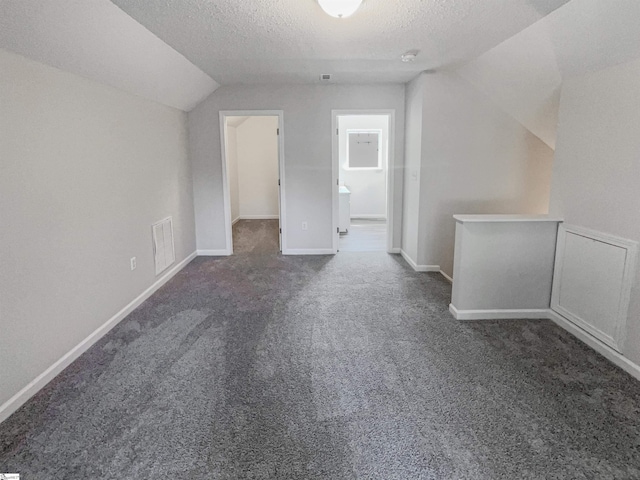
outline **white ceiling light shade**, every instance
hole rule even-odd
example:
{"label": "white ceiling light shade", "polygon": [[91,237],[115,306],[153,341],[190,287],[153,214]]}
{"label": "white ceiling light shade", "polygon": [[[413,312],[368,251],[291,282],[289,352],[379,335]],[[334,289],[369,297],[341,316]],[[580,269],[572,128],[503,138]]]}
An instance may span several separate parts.
{"label": "white ceiling light shade", "polygon": [[404,54],[401,57],[402,62],[406,63],[410,63],[415,61],[417,54],[413,52],[408,52]]}
{"label": "white ceiling light shade", "polygon": [[406,63],[410,63],[415,61],[418,54],[420,53],[419,50],[415,49],[416,50],[410,50],[401,55],[401,60]]}
{"label": "white ceiling light shade", "polygon": [[350,16],[358,10],[363,0],[317,0],[322,9],[329,15],[338,18],[345,18]]}

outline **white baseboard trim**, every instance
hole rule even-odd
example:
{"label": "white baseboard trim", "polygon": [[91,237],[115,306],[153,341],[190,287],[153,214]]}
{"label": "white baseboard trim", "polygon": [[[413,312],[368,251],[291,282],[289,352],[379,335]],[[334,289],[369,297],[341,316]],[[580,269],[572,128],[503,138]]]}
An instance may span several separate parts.
{"label": "white baseboard trim", "polygon": [[459,310],[450,303],[449,309],[453,316],[459,320],[513,319],[548,319],[552,321],[557,325],[568,332],[604,357],[611,362],[625,371],[635,378],[640,380],[640,365],[633,362],[620,353],[594,337],[584,330],[550,309],[512,310]]}
{"label": "white baseboard trim", "polygon": [[390,248],[392,249],[388,250],[388,253],[393,254],[401,254],[401,249],[399,248]]}
{"label": "white baseboard trim", "polygon": [[504,309],[482,310],[459,310],[452,304],[449,305],[449,310],[457,320],[487,320],[510,319],[545,319],[549,318],[548,309]]}
{"label": "white baseboard trim", "polygon": [[440,272],[440,265],[418,265],[404,250],[400,249],[400,253],[405,260],[415,271],[420,272]]}
{"label": "white baseboard trim", "polygon": [[446,274],[444,271],[440,270],[440,274],[445,277],[445,279],[449,281],[451,283],[453,283],[453,278]]}
{"label": "white baseboard trim", "polygon": [[233,254],[230,251],[225,249],[220,249],[222,250],[198,250],[197,252],[197,256],[229,256]]}
{"label": "white baseboard trim", "polygon": [[332,255],[336,252],[332,249],[289,249],[281,251],[283,255]]}
{"label": "white baseboard trim", "polygon": [[232,225],[234,225],[242,218],[239,216],[232,221]]}
{"label": "white baseboard trim", "polygon": [[386,215],[366,214],[356,214],[350,216],[351,221],[352,220],[360,220],[358,219],[367,220],[371,219],[378,220],[387,220],[387,219]]}
{"label": "white baseboard trim", "polygon": [[140,305],[181,270],[196,257],[198,253],[194,252],[163,275],[159,279],[87,337],[38,376],[12,397],[0,406],[0,423],[4,421],[54,378],[98,341],[122,320]]}
{"label": "white baseboard trim", "polygon": [[640,381],[640,366],[631,361],[618,352],[594,337],[579,327],[552,310],[548,310],[548,318],[562,328],[576,337],[588,346]]}
{"label": "white baseboard trim", "polygon": [[277,215],[240,215],[238,219],[239,220],[260,220],[275,219],[279,219],[279,215],[275,214]]}

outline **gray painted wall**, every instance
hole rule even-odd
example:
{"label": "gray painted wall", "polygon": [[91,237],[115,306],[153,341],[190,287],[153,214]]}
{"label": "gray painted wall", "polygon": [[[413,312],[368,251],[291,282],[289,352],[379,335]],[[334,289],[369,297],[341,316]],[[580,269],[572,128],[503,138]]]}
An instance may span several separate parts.
{"label": "gray painted wall", "polygon": [[[639,190],[640,168],[640,136],[637,131],[640,120],[640,109],[637,102],[640,97],[640,59],[590,74],[566,80],[563,86],[560,106],[558,139],[554,164],[550,210],[552,214],[564,217],[566,223],[584,227],[640,242],[640,197]],[[636,364],[640,364],[640,276],[636,276],[627,322],[627,337],[623,353]]]}
{"label": "gray painted wall", "polygon": [[[189,128],[195,204],[197,244],[199,250],[219,250],[225,248],[225,235],[219,121],[219,110],[284,110],[285,175],[286,187],[287,247],[291,249],[331,249],[333,236],[332,221],[332,144],[331,110],[336,109],[396,109],[396,145],[395,218],[394,246],[400,247],[402,208],[402,162],[404,155],[404,85],[281,85],[221,87],[189,114]],[[303,221],[308,222],[308,231],[302,231],[301,225]]]}
{"label": "gray painted wall", "polygon": [[[186,115],[182,112],[0,50],[0,189],[2,202],[0,210],[0,315],[2,319],[0,342],[0,406],[79,343],[156,281],[153,263],[151,224],[168,216],[173,215],[177,263],[194,251],[195,244],[191,173],[187,155]],[[137,256],[137,270],[130,271],[129,258]]]}
{"label": "gray painted wall", "polygon": [[[553,150],[497,106],[492,101],[455,73],[423,74],[407,86],[407,99],[411,99],[412,105],[406,108],[412,114],[407,117],[407,180],[405,212],[411,223],[406,225],[405,250],[418,265],[439,265],[446,274],[452,275],[455,234],[454,214],[517,214],[547,214],[548,208]],[[417,229],[417,254],[413,256],[413,239]],[[415,179],[414,171],[418,171],[418,180]],[[419,109],[420,101],[422,105],[421,115]]]}

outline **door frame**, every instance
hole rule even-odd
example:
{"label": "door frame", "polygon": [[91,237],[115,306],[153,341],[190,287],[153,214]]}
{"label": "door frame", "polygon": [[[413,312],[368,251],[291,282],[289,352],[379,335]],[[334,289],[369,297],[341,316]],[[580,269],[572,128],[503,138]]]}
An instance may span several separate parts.
{"label": "door frame", "polygon": [[388,148],[386,197],[387,235],[387,247],[386,249],[388,253],[397,253],[393,246],[393,238],[395,222],[394,213],[394,185],[396,161],[395,154],[395,121],[396,109],[358,109],[356,110],[332,110],[332,187],[333,217],[333,251],[337,254],[339,247],[339,234],[338,230],[339,222],[339,142],[338,117],[348,115],[387,115],[389,123],[388,128],[389,133]]}
{"label": "door frame", "polygon": [[221,141],[223,193],[224,201],[224,218],[226,233],[226,255],[233,255],[233,250],[231,204],[228,170],[227,145],[226,118],[233,116],[269,116],[278,117],[278,142],[279,196],[278,194],[279,205],[280,251],[286,251],[285,184],[284,130],[284,110],[221,110],[219,113],[220,135]]}

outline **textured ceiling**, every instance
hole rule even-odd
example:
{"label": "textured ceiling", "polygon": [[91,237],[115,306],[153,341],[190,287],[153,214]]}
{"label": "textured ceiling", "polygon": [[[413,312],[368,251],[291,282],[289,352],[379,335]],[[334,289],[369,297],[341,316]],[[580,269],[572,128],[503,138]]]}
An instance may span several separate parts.
{"label": "textured ceiling", "polygon": [[188,111],[217,88],[216,82],[177,52],[107,0],[0,0],[0,47],[60,69],[74,73],[140,96],[183,110]]}
{"label": "textured ceiling", "polygon": [[[569,0],[365,0],[361,8],[349,19],[337,19],[326,15],[314,0],[112,0],[122,9],[221,84],[290,83],[313,83],[323,73],[333,73],[333,81],[340,83],[406,82],[422,70],[447,67],[471,60],[527,27]],[[403,52],[415,49],[420,50],[417,62],[410,64],[403,64],[399,58]]]}
{"label": "textured ceiling", "polygon": [[[0,47],[24,56],[187,111],[217,88],[218,84],[315,83],[321,73],[333,73],[333,83],[403,83],[425,69],[446,69],[455,70],[551,147],[555,145],[558,99],[563,77],[587,73],[640,57],[640,0],[365,0],[361,9],[348,19],[335,19],[323,13],[315,0],[112,0],[0,0]],[[398,59],[406,50],[420,50],[416,63],[404,64]]]}

